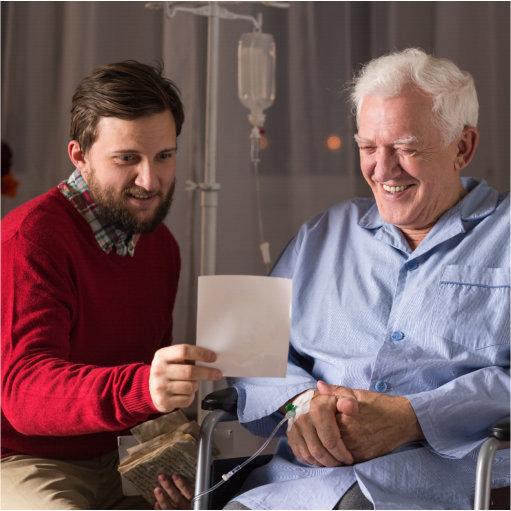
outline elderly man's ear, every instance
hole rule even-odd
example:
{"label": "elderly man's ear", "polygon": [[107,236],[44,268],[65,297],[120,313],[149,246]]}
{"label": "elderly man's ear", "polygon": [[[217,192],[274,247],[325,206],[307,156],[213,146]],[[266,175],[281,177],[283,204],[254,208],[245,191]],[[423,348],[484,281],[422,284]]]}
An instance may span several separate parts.
{"label": "elderly man's ear", "polygon": [[476,127],[466,127],[462,133],[458,140],[457,149],[458,149],[454,165],[455,170],[460,171],[469,164],[473,157],[479,141],[479,133]]}

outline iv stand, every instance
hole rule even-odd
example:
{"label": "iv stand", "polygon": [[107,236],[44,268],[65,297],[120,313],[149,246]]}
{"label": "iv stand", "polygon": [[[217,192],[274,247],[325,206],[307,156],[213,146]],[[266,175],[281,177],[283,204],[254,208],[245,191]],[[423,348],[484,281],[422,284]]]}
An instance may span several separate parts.
{"label": "iv stand", "polygon": [[201,209],[202,213],[201,222],[202,227],[201,238],[201,258],[200,271],[201,275],[215,275],[216,261],[216,213],[218,202],[218,192],[221,186],[216,183],[216,165],[218,102],[219,19],[216,12],[218,4],[212,3],[212,13],[208,20],[208,47],[207,70],[206,111],[204,182],[200,187],[201,191]]}

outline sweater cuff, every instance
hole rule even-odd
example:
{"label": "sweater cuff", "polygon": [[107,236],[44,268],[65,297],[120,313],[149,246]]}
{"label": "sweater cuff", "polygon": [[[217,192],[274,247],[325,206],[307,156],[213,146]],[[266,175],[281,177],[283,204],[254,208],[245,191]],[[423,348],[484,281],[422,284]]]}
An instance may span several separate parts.
{"label": "sweater cuff", "polygon": [[152,401],[149,390],[149,385],[150,365],[143,365],[136,370],[133,376],[132,384],[129,392],[125,395],[124,404],[127,413],[135,416],[156,414],[161,413],[155,407]]}

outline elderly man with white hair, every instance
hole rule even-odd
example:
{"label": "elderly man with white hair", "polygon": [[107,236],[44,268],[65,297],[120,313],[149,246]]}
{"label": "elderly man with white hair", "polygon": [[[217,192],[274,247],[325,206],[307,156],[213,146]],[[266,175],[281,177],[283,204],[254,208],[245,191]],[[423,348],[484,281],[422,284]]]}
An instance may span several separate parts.
{"label": "elderly man with white hair", "polygon": [[[287,378],[277,379],[238,379],[233,382],[238,394],[238,414],[242,423],[255,434],[267,435],[282,417],[283,406],[312,389],[309,408],[282,437],[271,463],[252,472],[242,492],[226,508],[234,509],[460,509],[473,507],[476,455],[490,425],[509,415],[509,195],[496,192],[483,179],[461,178],[459,173],[472,161],[478,142],[478,101],[473,79],[449,60],[434,58],[417,49],[409,49],[370,61],[355,78],[352,91],[361,169],[375,197],[344,201],[305,223],[281,256],[271,275],[293,279],[293,314]],[[509,452],[497,453],[492,482],[494,487],[509,486]]]}

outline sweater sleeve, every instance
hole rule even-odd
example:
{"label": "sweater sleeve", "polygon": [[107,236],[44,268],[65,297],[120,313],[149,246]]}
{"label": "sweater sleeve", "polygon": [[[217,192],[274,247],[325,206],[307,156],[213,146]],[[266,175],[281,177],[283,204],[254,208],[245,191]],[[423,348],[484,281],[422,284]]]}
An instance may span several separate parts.
{"label": "sweater sleeve", "polygon": [[[73,361],[71,356],[72,348],[71,334],[74,316],[78,313],[76,300],[77,292],[62,261],[50,254],[42,247],[16,234],[2,244],[2,411],[13,427],[23,435],[43,435],[62,436],[121,430],[140,422],[156,411],[149,395],[148,383],[150,366],[143,363],[132,363],[108,367]],[[95,346],[91,338],[91,350]]]}

